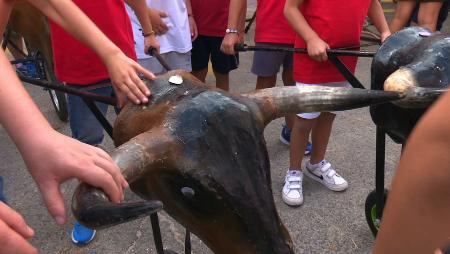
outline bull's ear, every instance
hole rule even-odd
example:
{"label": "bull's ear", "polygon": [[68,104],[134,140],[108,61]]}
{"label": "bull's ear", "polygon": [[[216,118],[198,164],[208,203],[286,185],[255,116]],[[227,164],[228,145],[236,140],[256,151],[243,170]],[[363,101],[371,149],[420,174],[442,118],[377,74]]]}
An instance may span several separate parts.
{"label": "bull's ear", "polygon": [[[105,193],[99,189],[83,183],[77,187],[72,199],[72,210],[75,217],[84,225],[90,228],[103,228],[108,227],[148,215],[162,209],[162,203],[158,201],[127,202],[121,203],[114,203],[110,202]],[[159,130],[152,130],[151,132],[142,133],[116,149],[112,154],[112,158],[118,165],[126,179],[130,184],[139,179],[149,170],[155,167],[159,163],[161,163],[161,158],[169,158],[170,139]]]}
{"label": "bull's ear", "polygon": [[256,102],[259,106],[263,116],[263,120],[266,124],[277,118],[292,114],[310,112],[333,111],[339,111],[359,108],[371,105],[388,102],[400,99],[405,95],[397,92],[390,92],[351,88],[338,88],[322,86],[313,86],[295,87],[278,87],[258,90],[242,95]]}

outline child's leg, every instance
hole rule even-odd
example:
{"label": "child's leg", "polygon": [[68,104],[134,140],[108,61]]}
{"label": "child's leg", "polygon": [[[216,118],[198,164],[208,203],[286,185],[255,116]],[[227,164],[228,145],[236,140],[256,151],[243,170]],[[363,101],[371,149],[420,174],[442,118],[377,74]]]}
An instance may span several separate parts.
{"label": "child's leg", "polygon": [[206,76],[208,72],[208,65],[211,53],[210,42],[210,37],[201,35],[199,35],[196,40],[193,41],[192,46],[191,54],[192,74],[198,79],[203,82],[205,82]]}
{"label": "child's leg", "polygon": [[[286,174],[285,181],[282,191],[282,199],[287,205],[296,206],[303,204],[303,197],[302,186],[303,174],[301,171],[301,163],[304,156],[302,151],[305,151],[306,145],[308,141],[309,134],[315,123],[319,113],[313,113],[311,114],[302,114],[295,118],[291,134],[290,153],[290,167]],[[304,118],[306,117],[311,118],[311,119]]]}
{"label": "child's leg", "polygon": [[210,37],[211,56],[211,60],[213,69],[216,79],[216,86],[226,91],[230,90],[229,89],[229,72],[237,68],[239,63],[239,55],[228,55],[221,52],[220,47],[222,43],[223,37]]}
{"label": "child's leg", "polygon": [[217,70],[213,70],[216,78],[216,87],[217,87],[223,90],[228,91],[229,91],[229,75],[228,73],[224,74],[221,73],[216,71]]}
{"label": "child's leg", "polygon": [[[102,143],[104,134],[104,129],[95,116],[84,102],[81,97],[74,95],[68,94],[67,97],[68,101],[69,121],[70,126],[72,134],[72,137],[84,143],[91,145],[98,145]],[[105,96],[111,96],[113,89],[111,86],[94,89],[88,91],[90,92]],[[97,107],[103,115],[106,115],[108,109],[108,105],[103,103],[96,103]],[[78,85],[70,85],[71,88],[80,89],[85,87]]]}
{"label": "child's leg", "polygon": [[389,26],[390,31],[393,33],[403,29],[410,19],[412,13],[416,5],[416,1],[412,1],[404,0],[402,1],[398,1],[397,3],[395,12],[394,17],[391,22]]}
{"label": "child's leg", "polygon": [[198,79],[203,82],[205,82],[206,76],[208,72],[208,68],[205,68],[200,70],[194,71],[192,71],[192,75],[193,75]]}
{"label": "child's leg", "polygon": [[347,181],[343,177],[338,174],[329,162],[325,160],[325,155],[332,127],[332,124],[335,117],[335,113],[326,112],[322,112],[318,118],[312,130],[312,138],[313,148],[310,161],[306,163],[304,174],[312,179],[321,183],[331,190],[336,191],[342,191],[347,189],[348,185]]}
{"label": "child's leg", "polygon": [[310,164],[316,164],[324,160],[327,147],[330,135],[331,135],[332,125],[335,118],[335,114],[328,112],[323,112],[318,118],[316,124],[312,130],[312,142],[314,148],[311,155]]}
{"label": "child's leg", "polygon": [[441,6],[442,6],[442,2],[422,2],[419,9],[418,16],[418,26],[426,28],[433,32],[436,31],[436,27],[440,10]]}
{"label": "child's leg", "polygon": [[307,119],[297,116],[295,118],[291,134],[290,153],[290,170],[301,170],[301,164],[304,156],[304,152],[309,138],[310,133],[316,123],[317,119]]}
{"label": "child's leg", "polygon": [[[276,84],[277,75],[283,62],[284,56],[285,54],[282,52],[260,51],[255,51],[253,57],[251,72],[257,76],[256,89],[262,89],[274,87]],[[269,46],[278,45],[280,44],[266,43],[260,43],[258,42],[254,44],[257,46]]]}
{"label": "child's leg", "polygon": [[277,76],[275,75],[271,76],[266,76],[268,77],[261,76],[257,76],[256,89],[262,89],[274,87],[276,83],[276,80]]}

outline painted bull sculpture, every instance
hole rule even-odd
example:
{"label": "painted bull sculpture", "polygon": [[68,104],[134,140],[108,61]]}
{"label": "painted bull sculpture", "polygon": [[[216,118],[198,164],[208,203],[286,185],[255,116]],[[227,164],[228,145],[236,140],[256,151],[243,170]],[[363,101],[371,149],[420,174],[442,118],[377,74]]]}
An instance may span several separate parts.
{"label": "painted bull sculpture", "polygon": [[370,111],[375,124],[380,127],[397,143],[405,143],[412,129],[423,114],[439,95],[446,91],[450,82],[450,36],[439,33],[431,34],[425,29],[418,27],[412,27],[400,31],[392,35],[378,50],[373,60],[371,70],[372,74],[371,85],[373,90],[397,91],[406,94],[405,98],[395,102],[372,106]]}
{"label": "painted bull sculpture", "polygon": [[[298,88],[294,87],[273,88],[236,95],[205,85],[186,72],[173,71],[147,83],[152,92],[149,104],[144,106],[127,104],[117,118],[114,128],[114,141],[118,148],[111,154],[129,183],[132,190],[146,200],[158,199],[164,203],[164,209],[175,219],[194,233],[207,244],[214,253],[223,254],[237,253],[280,254],[294,253],[290,236],[280,220],[275,207],[271,188],[270,165],[263,134],[265,126],[272,120],[292,113],[350,109],[397,99],[402,96],[395,92],[375,91],[356,89],[313,87]],[[79,221],[92,228],[102,228],[142,216],[156,208],[160,204],[149,201],[134,203],[111,204],[101,190],[82,184],[77,189],[73,197],[72,210]]]}

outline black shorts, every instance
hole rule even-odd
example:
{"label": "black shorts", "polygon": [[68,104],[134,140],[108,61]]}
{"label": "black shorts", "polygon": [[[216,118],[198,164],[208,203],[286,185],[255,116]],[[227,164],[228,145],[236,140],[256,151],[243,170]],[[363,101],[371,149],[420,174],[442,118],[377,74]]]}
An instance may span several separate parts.
{"label": "black shorts", "polygon": [[239,64],[239,59],[238,54],[234,55],[227,55],[220,51],[220,47],[222,43],[223,37],[219,37],[199,35],[193,43],[193,47],[191,53],[192,71],[199,71],[204,69],[208,67],[208,62],[211,57],[212,66],[213,70],[219,73],[224,74],[228,74],[232,70],[236,69]]}

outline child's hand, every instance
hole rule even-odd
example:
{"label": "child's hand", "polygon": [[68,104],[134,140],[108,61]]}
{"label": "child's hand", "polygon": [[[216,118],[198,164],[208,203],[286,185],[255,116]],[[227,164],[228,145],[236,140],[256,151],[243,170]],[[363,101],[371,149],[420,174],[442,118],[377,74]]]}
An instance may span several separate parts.
{"label": "child's hand", "polygon": [[385,32],[384,32],[380,34],[380,37],[381,43],[385,43],[384,42],[391,34],[391,32],[389,31]]}
{"label": "child's hand", "polygon": [[150,96],[150,91],[137,74],[143,74],[148,79],[154,79],[155,75],[141,66],[137,63],[123,54],[120,50],[115,54],[108,55],[108,58],[104,61],[105,63],[118,99],[119,107],[124,106],[127,97],[129,99],[135,104],[146,103],[148,102],[148,96]]}
{"label": "child's hand", "polygon": [[191,35],[191,41],[194,41],[198,36],[198,31],[195,20],[194,20],[193,16],[189,15],[188,17],[190,29]]}
{"label": "child's hand", "polygon": [[307,48],[308,54],[312,59],[320,62],[325,61],[328,59],[327,53],[327,49],[330,49],[329,45],[321,39],[317,37],[307,41]]}
{"label": "child's hand", "polygon": [[157,35],[161,35],[167,32],[168,31],[168,27],[164,22],[162,19],[168,17],[168,14],[165,12],[154,9],[149,8],[149,15],[152,26],[152,28],[155,32]]}
{"label": "child's hand", "polygon": [[34,232],[26,223],[22,216],[2,202],[0,202],[0,242],[1,248],[0,253],[12,253],[35,254],[39,252],[26,240],[34,236]]}
{"label": "child's hand", "polygon": [[240,39],[238,34],[236,33],[227,33],[223,39],[222,42],[220,49],[224,54],[230,55],[234,55],[235,53],[234,46],[239,43]]}
{"label": "child's hand", "polygon": [[144,37],[144,44],[145,52],[143,53],[147,53],[150,47],[154,48],[159,54],[160,50],[160,44],[156,37],[157,36],[151,35],[150,36]]}

